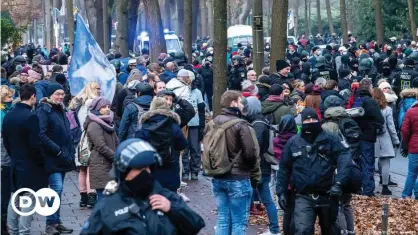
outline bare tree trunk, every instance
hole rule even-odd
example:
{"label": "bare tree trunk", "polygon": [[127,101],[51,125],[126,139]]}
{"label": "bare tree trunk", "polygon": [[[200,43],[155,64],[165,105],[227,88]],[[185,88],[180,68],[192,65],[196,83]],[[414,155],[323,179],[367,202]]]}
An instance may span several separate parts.
{"label": "bare tree trunk", "polygon": [[329,26],[330,34],[334,34],[335,32],[335,30],[333,24],[331,11],[330,0],[325,0],[326,4],[327,12],[328,24]]}
{"label": "bare tree trunk", "polygon": [[227,87],[227,73],[226,60],[227,40],[225,40],[227,37],[227,5],[225,0],[213,0],[214,13],[214,17],[216,20],[214,23],[214,29],[216,33],[214,35],[214,54],[213,73],[214,77],[213,88],[213,99],[212,103],[213,111],[214,115],[218,115],[221,111],[220,103],[222,94],[226,91]]}
{"label": "bare tree trunk", "polygon": [[208,14],[208,23],[209,35],[212,39],[214,36],[214,19],[213,4],[213,0],[207,0],[207,4]]}
{"label": "bare tree trunk", "polygon": [[89,30],[96,39],[97,33],[97,12],[94,4],[94,0],[85,0],[87,17],[88,19]]}
{"label": "bare tree trunk", "polygon": [[148,29],[149,35],[150,61],[157,61],[160,53],[165,53],[167,52],[162,23],[160,9],[158,1],[150,0],[143,0],[145,8],[146,17],[148,21],[147,22]]}
{"label": "bare tree trunk", "polygon": [[245,0],[242,12],[241,13],[239,16],[239,24],[246,24],[248,16],[252,8],[253,2],[253,0]]}
{"label": "bare tree trunk", "polygon": [[176,1],[177,5],[177,9],[178,23],[178,34],[180,35],[184,35],[184,26],[183,28],[184,20],[184,0],[178,0]]}
{"label": "bare tree trunk", "polygon": [[271,36],[271,28],[272,22],[271,18],[272,14],[272,0],[267,0],[267,33],[268,31],[267,35]]}
{"label": "bare tree trunk", "polygon": [[321,17],[321,11],[320,0],[316,0],[317,16],[317,28],[318,28],[317,32],[322,35],[323,33],[323,29]]}
{"label": "bare tree trunk", "polygon": [[340,0],[340,11],[341,23],[341,27],[343,43],[347,43],[348,41],[348,35],[347,24],[346,13],[346,9],[345,0]]}
{"label": "bare tree trunk", "polygon": [[117,33],[116,44],[115,49],[123,56],[121,57],[126,57],[129,55],[128,42],[128,19],[127,21],[128,14],[128,10],[126,6],[128,5],[128,0],[118,0],[116,1],[117,21],[118,21],[117,28]]}
{"label": "bare tree trunk", "polygon": [[172,19],[171,18],[171,9],[172,5],[171,4],[171,0],[165,0],[164,8],[165,10],[164,18],[165,24],[164,23],[165,27],[166,28],[170,30],[173,30],[171,24]]}
{"label": "bare tree trunk", "polygon": [[347,29],[348,31],[353,32],[354,17],[353,12],[353,0],[346,0],[346,4],[347,20]]}
{"label": "bare tree trunk", "polygon": [[410,18],[411,26],[411,31],[412,37],[414,41],[418,41],[417,28],[416,22],[415,21],[414,4],[414,0],[408,0],[409,18]]}
{"label": "bare tree trunk", "polygon": [[297,1],[296,6],[294,8],[294,36],[297,38],[299,35],[299,1]]}
{"label": "bare tree trunk", "polygon": [[192,59],[192,5],[192,1],[194,0],[184,0],[184,48],[188,61],[188,63],[191,63]]}
{"label": "bare tree trunk", "polygon": [[106,55],[106,53],[104,50],[104,36],[103,38],[104,32],[104,28],[103,9],[103,3],[101,3],[105,0],[95,0],[94,3],[96,11],[96,15],[97,19],[96,24],[96,35],[94,35],[95,38],[100,47],[104,52]]}
{"label": "bare tree trunk", "polygon": [[309,35],[312,35],[311,20],[311,1],[313,0],[308,0],[308,29]]}
{"label": "bare tree trunk", "polygon": [[129,50],[133,50],[135,38],[136,36],[136,26],[138,9],[139,5],[139,1],[137,0],[129,0],[128,7],[128,46]]}
{"label": "bare tree trunk", "polygon": [[304,18],[305,33],[306,37],[309,37],[309,30],[310,32],[309,26],[308,11],[308,0],[305,0],[305,18],[304,16],[305,20]]}
{"label": "bare tree trunk", "polygon": [[193,22],[191,26],[192,26],[192,40],[195,40],[197,37],[198,27],[200,23],[199,18],[199,0],[192,0],[192,22]]}
{"label": "bare tree trunk", "polygon": [[261,71],[264,66],[264,51],[263,28],[263,4],[262,0],[250,0],[253,1],[252,7],[253,6],[252,26],[253,32],[253,46],[254,50],[253,55],[254,61],[253,59],[254,69],[257,74],[261,74]]}
{"label": "bare tree trunk", "polygon": [[382,7],[381,0],[374,0],[374,8],[375,18],[377,42],[381,45],[384,41],[383,27],[382,10],[381,11]]}
{"label": "bare tree trunk", "polygon": [[206,36],[208,35],[207,26],[207,14],[205,0],[200,0],[200,9],[201,31],[201,36]]}
{"label": "bare tree trunk", "polygon": [[67,27],[69,39],[69,44],[71,45],[71,49],[73,47],[74,39],[74,29],[75,25],[74,22],[73,5],[73,0],[66,0],[66,14],[68,25]]}
{"label": "bare tree trunk", "polygon": [[50,51],[53,46],[53,36],[54,38],[53,29],[53,23],[51,13],[52,7],[51,2],[52,4],[52,0],[45,0],[45,22],[46,28],[45,26],[46,33],[46,37],[44,43],[47,47]]}
{"label": "bare tree trunk", "polygon": [[33,19],[33,32],[34,44],[35,46],[38,45],[38,41],[37,26],[37,19]]}
{"label": "bare tree trunk", "polygon": [[287,38],[287,26],[288,4],[288,0],[273,0],[272,22],[271,43],[271,49],[270,66],[275,65],[277,60],[281,60],[285,59],[285,55]]}
{"label": "bare tree trunk", "polygon": [[227,0],[227,27],[231,26],[232,24],[232,19],[231,0]]}
{"label": "bare tree trunk", "polygon": [[108,0],[102,0],[103,20],[103,51],[105,54],[109,51],[110,47],[109,36],[109,30],[108,23],[109,25],[108,19],[109,21],[108,12]]}

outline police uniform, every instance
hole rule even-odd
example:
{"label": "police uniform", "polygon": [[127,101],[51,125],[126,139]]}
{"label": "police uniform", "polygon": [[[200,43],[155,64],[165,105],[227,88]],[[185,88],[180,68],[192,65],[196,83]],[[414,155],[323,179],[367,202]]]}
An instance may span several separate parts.
{"label": "police uniform", "polygon": [[323,78],[328,81],[329,80],[334,80],[338,82],[338,75],[334,69],[330,67],[327,66],[326,59],[324,56],[319,56],[317,60],[317,62],[315,66],[317,68],[313,71],[311,81],[313,84],[319,78]]}
{"label": "police uniform", "polygon": [[339,234],[339,229],[335,222],[337,218],[338,210],[338,202],[328,193],[335,183],[333,181],[336,167],[339,173],[335,175],[335,181],[342,185],[347,183],[349,176],[347,169],[352,161],[348,145],[339,138],[331,134],[321,130],[312,144],[308,142],[299,134],[292,137],[284,147],[283,154],[280,163],[280,170],[277,177],[277,194],[281,197],[287,190],[289,184],[296,195],[295,202],[294,213],[295,235],[310,234],[314,234],[314,228],[316,216],[319,216],[322,234]]}
{"label": "police uniform", "polygon": [[408,58],[405,61],[405,66],[400,73],[399,72],[395,78],[393,86],[394,86],[393,90],[399,95],[402,90],[412,88],[412,84],[414,79],[418,78],[418,72],[414,70],[414,63],[412,59]]}
{"label": "police uniform", "polygon": [[231,70],[230,71],[228,77],[228,89],[231,90],[236,90],[241,91],[242,89],[241,82],[246,79],[247,71],[247,70],[244,64],[242,57],[238,55],[232,57],[232,63],[236,60],[239,61],[237,65],[232,64]]}

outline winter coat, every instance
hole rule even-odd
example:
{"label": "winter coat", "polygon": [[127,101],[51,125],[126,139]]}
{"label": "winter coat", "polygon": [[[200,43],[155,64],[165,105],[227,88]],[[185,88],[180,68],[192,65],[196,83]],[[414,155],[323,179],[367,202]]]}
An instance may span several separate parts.
{"label": "winter coat", "polygon": [[338,81],[338,89],[341,91],[347,89],[351,89],[351,81],[348,80],[343,78],[339,78]]}
{"label": "winter coat", "polygon": [[268,98],[269,94],[270,84],[260,83],[257,82],[256,85],[258,89],[258,94],[260,97],[260,101],[262,102],[266,100]]}
{"label": "winter coat", "polygon": [[119,143],[119,140],[116,133],[114,128],[110,128],[87,117],[87,118],[84,124],[84,129],[87,133],[89,144],[91,151],[89,162],[89,167],[90,187],[93,189],[101,189],[105,188],[106,184],[110,180],[109,176],[109,172],[112,167],[114,153],[116,148]]}
{"label": "winter coat", "polygon": [[162,81],[163,81],[167,84],[170,80],[176,77],[175,73],[171,72],[172,71],[165,70],[164,72],[159,75],[159,76],[161,80]]}
{"label": "winter coat", "polygon": [[33,84],[35,88],[36,92],[36,101],[39,102],[42,98],[47,97],[47,89],[51,82],[46,80],[39,80]]}
{"label": "winter coat", "polygon": [[[212,67],[210,67],[202,66],[198,71],[201,75],[203,78],[205,87],[212,87],[213,85],[213,71]],[[205,89],[206,91],[206,88]]]}
{"label": "winter coat", "polygon": [[321,93],[321,101],[320,108],[321,116],[324,116],[324,113],[326,109],[324,105],[324,103],[325,99],[332,95],[336,96],[343,100],[344,102],[344,98],[340,95],[338,91],[334,90],[323,90]]}
{"label": "winter coat", "polygon": [[174,92],[177,98],[184,99],[190,102],[190,99],[191,87],[186,84],[182,81],[180,81],[180,80],[176,78],[171,80],[166,84],[166,89]]}
{"label": "winter coat", "polygon": [[324,116],[324,121],[322,125],[322,129],[335,135],[339,135],[339,124],[335,121],[345,118],[349,117],[348,113],[346,111],[343,107],[331,107],[326,110]]}
{"label": "winter coat", "polygon": [[406,113],[403,122],[401,129],[403,143],[408,145],[408,153],[413,154],[417,154],[418,152],[418,102],[415,102],[411,107]]}
{"label": "winter coat", "polygon": [[[1,166],[10,166],[10,157],[7,152],[4,146],[3,141],[1,134],[0,133],[1,141]],[[11,103],[7,104],[5,103],[1,103],[0,106],[0,116],[1,114],[0,121],[0,127],[2,126],[4,118],[6,115],[6,114],[10,112],[10,111],[13,107]]]}
{"label": "winter coat", "polygon": [[299,79],[301,78],[302,70],[301,70],[299,65],[292,65],[291,67],[291,71],[294,75],[294,79]]}
{"label": "winter coat", "polygon": [[174,105],[174,109],[175,113],[179,115],[181,121],[180,124],[180,128],[182,128],[186,125],[187,125],[190,120],[195,116],[195,112],[196,113],[194,108],[190,102],[184,99],[178,99],[176,104]]}
{"label": "winter coat", "polygon": [[286,58],[290,61],[292,61],[292,59],[298,57],[300,58],[300,56],[298,52],[294,51],[293,53],[287,52],[286,54]]}
{"label": "winter coat", "polygon": [[77,117],[79,121],[81,127],[83,127],[89,111],[89,107],[93,99],[88,99],[82,103],[81,104],[81,100],[77,101],[76,99],[78,98],[73,98],[73,100],[71,101],[69,109],[74,111],[78,109],[77,113]]}
{"label": "winter coat", "polygon": [[125,88],[122,90],[117,94],[114,95],[117,96],[116,105],[115,103],[116,109],[116,116],[122,117],[123,113],[124,106],[124,102],[127,96],[132,96],[133,94],[134,93],[127,88]]}
{"label": "winter coat", "polygon": [[148,95],[144,95],[139,97],[126,106],[124,110],[123,115],[121,119],[119,128],[118,132],[118,136],[121,142],[129,138],[133,138],[135,133],[137,130],[138,122],[140,117],[138,117],[138,113],[139,111],[137,107],[138,105],[142,110],[142,112],[147,111],[148,111],[153,97]]}
{"label": "winter coat", "polygon": [[40,127],[40,137],[44,154],[45,152],[46,169],[49,173],[64,172],[75,170],[75,164],[74,160],[75,156],[75,150],[70,129],[70,125],[65,113],[63,105],[58,104],[54,104],[46,98],[43,98],[37,106],[36,113],[39,119]]}
{"label": "winter coat", "polygon": [[295,89],[294,89],[292,93],[289,95],[291,96],[289,96],[292,101],[296,103],[299,101],[304,101],[304,100],[306,96],[304,92],[299,91]]}
{"label": "winter coat", "polygon": [[123,90],[123,86],[122,83],[118,82],[117,81],[115,93],[113,98],[111,106],[111,110],[114,114],[115,116],[115,120],[119,120],[121,117],[122,116],[118,116],[117,109],[118,111],[117,106],[118,98],[117,94],[118,94]]}
{"label": "winter coat", "polygon": [[397,135],[397,134],[394,122],[393,117],[392,109],[388,106],[385,107],[387,108],[382,109],[381,112],[384,118],[385,122],[383,129],[386,131],[382,134],[377,136],[376,142],[375,145],[375,156],[378,157],[396,157],[395,152],[393,146],[393,145],[401,143],[400,142]]}
{"label": "winter coat", "polygon": [[270,113],[273,113],[273,120],[272,124],[274,125],[278,125],[280,123],[281,117],[287,114],[291,115],[296,116],[296,112],[289,106],[282,101],[276,102],[269,101],[265,100],[267,101],[262,102],[262,114],[265,116]]}
{"label": "winter coat", "polygon": [[266,161],[264,157],[264,154],[268,151],[269,145],[270,136],[269,133],[269,125],[267,120],[260,114],[261,115],[256,115],[251,117],[247,117],[247,120],[252,124],[252,128],[253,128],[256,134],[257,140],[260,150],[259,154],[260,160],[260,164],[261,174],[264,175],[270,175],[271,173],[271,164]]}
{"label": "winter coat", "polygon": [[153,172],[155,179],[164,187],[168,189],[173,191],[177,190],[180,186],[180,168],[179,157],[176,151],[183,151],[187,146],[187,141],[185,138],[179,125],[181,123],[179,115],[174,112],[161,109],[149,111],[142,115],[140,121],[142,124],[142,128],[135,133],[135,137],[142,139],[146,141],[151,142],[151,131],[156,130],[167,123],[171,123],[171,131],[166,133],[167,136],[171,135],[172,137],[171,156],[169,156],[169,159],[165,159],[163,166],[156,168]]}
{"label": "winter coat", "polygon": [[392,110],[392,114],[393,120],[397,131],[398,130],[399,130],[398,116],[397,101],[398,97],[394,93],[390,94],[388,93],[384,93],[387,103],[387,104]]}
{"label": "winter coat", "polygon": [[[218,179],[235,180],[250,179],[253,185],[257,185],[260,179],[261,175],[259,157],[259,148],[258,143],[254,143],[251,135],[249,122],[240,122],[225,131],[229,160],[235,159],[235,163],[232,167],[230,173],[223,176],[214,177]],[[221,125],[227,122],[241,117],[240,111],[235,108],[224,108],[219,115],[214,118],[213,121],[214,125]],[[210,125],[207,125],[205,131],[206,134],[214,127]],[[237,154],[241,151],[240,155]]]}
{"label": "winter coat", "polygon": [[308,95],[307,95],[305,99],[305,108],[306,108],[310,107],[315,109],[319,109],[321,101],[321,98],[320,93],[312,93]]}
{"label": "winter coat", "polygon": [[418,89],[404,89],[400,94],[401,99],[402,99],[399,104],[399,110],[398,123],[399,127],[401,127],[403,122],[404,117],[407,111],[417,100],[416,97],[418,93]]}
{"label": "winter coat", "polygon": [[29,188],[35,191],[48,186],[48,174],[45,169],[45,159],[41,147],[41,142],[39,136],[39,120],[36,114],[31,111],[31,107],[23,103],[17,103],[14,109],[11,110],[5,117],[3,121],[2,131],[2,135],[4,146],[10,156],[11,190],[13,192],[20,188]]}

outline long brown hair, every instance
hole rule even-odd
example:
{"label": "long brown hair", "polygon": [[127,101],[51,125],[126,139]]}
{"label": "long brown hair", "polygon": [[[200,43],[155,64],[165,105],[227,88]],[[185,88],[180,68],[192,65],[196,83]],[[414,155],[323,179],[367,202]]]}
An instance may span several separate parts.
{"label": "long brown hair", "polygon": [[386,108],[387,104],[386,98],[383,92],[383,91],[378,88],[373,88],[372,91],[372,95],[373,99],[377,102],[380,108],[381,109],[382,109]]}

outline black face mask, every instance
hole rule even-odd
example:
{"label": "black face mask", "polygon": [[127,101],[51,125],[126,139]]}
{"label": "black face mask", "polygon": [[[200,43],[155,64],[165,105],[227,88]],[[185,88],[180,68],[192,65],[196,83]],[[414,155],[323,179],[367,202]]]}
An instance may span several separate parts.
{"label": "black face mask", "polygon": [[391,73],[391,69],[389,68],[383,68],[382,72],[383,70],[383,73],[384,76],[389,76]]}
{"label": "black face mask", "polygon": [[141,173],[131,180],[129,181],[125,181],[125,183],[128,188],[133,194],[142,198],[146,198],[152,192],[154,184],[155,179],[154,178],[151,174],[144,170]]}
{"label": "black face mask", "polygon": [[318,121],[319,122],[307,123],[302,124],[301,134],[302,138],[306,140],[307,142],[313,144],[317,136],[321,133],[322,130],[321,123]]}

